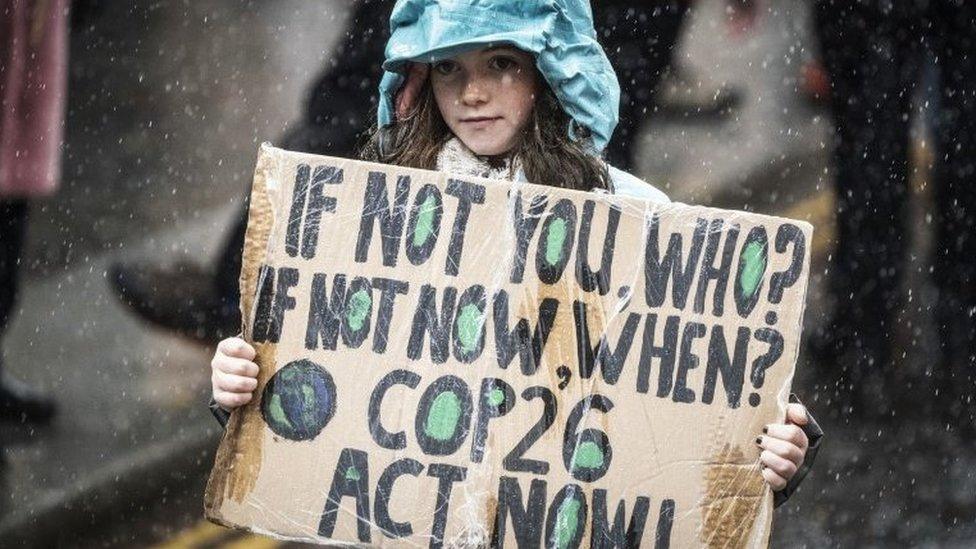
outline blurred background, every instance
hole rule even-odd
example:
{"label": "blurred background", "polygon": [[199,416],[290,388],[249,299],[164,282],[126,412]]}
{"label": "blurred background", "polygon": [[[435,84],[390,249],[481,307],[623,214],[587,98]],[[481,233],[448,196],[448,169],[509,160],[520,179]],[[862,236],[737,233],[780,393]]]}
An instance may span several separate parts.
{"label": "blurred background", "polygon": [[[295,545],[225,529],[202,520],[203,489],[222,430],[208,411],[210,360],[216,340],[236,333],[236,278],[225,259],[240,249],[241,214],[259,144],[353,157],[360,133],[368,128],[391,2],[371,0],[186,1],[0,0],[0,334],[0,546],[70,546],[271,547]],[[593,7],[599,35],[623,84],[621,123],[608,157],[683,202],[782,215],[814,223],[813,270],[795,390],[827,433],[812,474],[775,516],[772,546],[976,546],[976,446],[973,425],[976,238],[973,8],[964,2],[815,2],[811,0],[602,1]]]}

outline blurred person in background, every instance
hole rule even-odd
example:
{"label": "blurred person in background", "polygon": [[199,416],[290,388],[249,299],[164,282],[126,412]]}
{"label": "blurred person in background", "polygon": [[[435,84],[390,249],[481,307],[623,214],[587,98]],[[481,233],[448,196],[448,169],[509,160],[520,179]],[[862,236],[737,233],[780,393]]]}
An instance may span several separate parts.
{"label": "blurred person in background", "polygon": [[934,170],[934,242],[933,274],[938,293],[935,314],[941,354],[927,366],[948,421],[972,426],[976,390],[976,140],[976,5],[964,0],[934,0],[929,2],[874,0],[854,2],[820,0],[817,4],[817,29],[832,90],[831,104],[837,133],[835,156],[838,238],[830,273],[834,307],[831,319],[811,338],[811,351],[822,364],[839,364],[842,371],[834,372],[840,390],[857,411],[884,416],[890,412],[900,384],[896,384],[897,357],[892,356],[905,269],[905,252],[913,231],[908,225],[910,108],[913,95],[922,84],[923,62],[927,53],[933,57],[939,73],[932,94],[936,97]]}
{"label": "blurred person in background", "polygon": [[[295,128],[287,132],[276,145],[288,150],[343,157],[356,157],[360,136],[367,130],[382,69],[380,65],[388,31],[388,22],[394,1],[386,0],[357,0],[354,4],[343,40],[309,93],[302,120]],[[172,330],[203,343],[211,344],[240,331],[239,277],[249,204],[245,201],[214,266],[182,263],[169,267],[140,263],[114,265],[109,275],[119,297],[139,315],[153,324]]]}
{"label": "blurred person in background", "polygon": [[[383,50],[388,37],[388,21],[394,4],[393,0],[356,0],[345,39],[309,95],[304,117],[299,126],[287,133],[277,145],[289,150],[352,158],[357,156],[361,135],[368,131],[371,113],[375,110],[376,93],[382,73]],[[247,217],[246,203],[213,268],[184,263],[170,269],[148,264],[116,264],[108,275],[119,297],[138,314],[152,323],[208,344],[240,332],[239,291],[238,283]],[[688,6],[688,0],[664,0],[642,1],[603,0],[591,3],[599,40],[616,71],[621,85],[620,121],[606,152],[607,161],[624,171],[633,170],[635,137],[645,117],[652,110],[658,81],[667,66]]]}
{"label": "blurred person in background", "polygon": [[[13,316],[18,287],[17,276],[27,223],[28,199],[49,195],[57,189],[60,176],[60,158],[66,93],[68,0],[0,0],[0,134],[0,337]],[[45,422],[54,415],[55,406],[52,400],[11,377],[4,367],[0,355],[0,418],[19,421]]]}

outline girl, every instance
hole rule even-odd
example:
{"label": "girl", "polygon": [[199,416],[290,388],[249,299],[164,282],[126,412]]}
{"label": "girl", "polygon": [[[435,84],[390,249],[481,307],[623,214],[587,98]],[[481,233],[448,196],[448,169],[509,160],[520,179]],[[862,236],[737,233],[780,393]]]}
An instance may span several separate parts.
{"label": "girl", "polygon": [[[612,68],[595,38],[589,7],[583,0],[560,0],[529,2],[462,0],[441,3],[428,0],[400,0],[394,9],[380,94],[378,124],[362,154],[363,159],[459,174],[564,186],[579,190],[605,192],[667,203],[665,194],[633,176],[607,165],[600,156],[617,122],[618,84]],[[762,475],[777,493],[777,503],[784,500],[804,475],[818,445],[821,433],[800,403],[789,404],[786,423],[766,426],[756,442],[761,448]],[[221,341],[212,362],[213,401],[224,411],[249,403],[257,384],[254,348],[237,337]]]}

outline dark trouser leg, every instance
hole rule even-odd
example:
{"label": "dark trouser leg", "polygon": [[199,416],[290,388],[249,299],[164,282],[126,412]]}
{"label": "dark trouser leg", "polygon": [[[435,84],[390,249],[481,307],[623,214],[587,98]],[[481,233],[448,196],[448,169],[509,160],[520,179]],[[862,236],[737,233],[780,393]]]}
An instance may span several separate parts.
{"label": "dark trouser leg", "polygon": [[0,337],[2,337],[13,313],[13,307],[16,300],[18,286],[17,273],[25,233],[28,209],[26,200],[6,201],[0,200]]}
{"label": "dark trouser leg", "polygon": [[616,71],[621,88],[620,121],[606,151],[607,160],[613,165],[624,170],[631,170],[634,164],[633,149],[641,124],[653,108],[654,93],[662,73],[669,63],[689,3],[683,0],[657,0],[641,2],[604,1],[593,2],[593,12],[598,38]]}
{"label": "dark trouser leg", "polygon": [[[0,200],[0,339],[13,315],[18,288],[17,273],[26,230],[28,206],[25,200],[7,201]],[[43,422],[49,420],[55,412],[55,407],[52,401],[26,385],[4,374],[0,362],[0,418],[21,421],[34,421]]]}
{"label": "dark trouser leg", "polygon": [[838,136],[835,152],[838,240],[831,268],[831,289],[838,305],[832,323],[824,330],[835,342],[834,355],[849,352],[853,361],[844,377],[856,385],[866,376],[876,377],[890,367],[890,343],[898,304],[904,254],[908,239],[905,231],[908,193],[907,182],[908,119],[909,103],[917,72],[915,46],[921,33],[910,15],[892,12],[871,2],[843,5],[826,2],[818,4],[817,24],[825,65],[832,81],[832,108]]}
{"label": "dark trouser leg", "polygon": [[976,39],[972,36],[976,24],[976,8],[970,4],[946,1],[936,4],[934,40],[941,77],[941,108],[937,122],[937,150],[934,189],[937,225],[934,265],[934,277],[940,293],[936,313],[938,333],[941,339],[942,355],[936,366],[935,376],[954,416],[971,417],[976,401],[976,297],[976,132]]}

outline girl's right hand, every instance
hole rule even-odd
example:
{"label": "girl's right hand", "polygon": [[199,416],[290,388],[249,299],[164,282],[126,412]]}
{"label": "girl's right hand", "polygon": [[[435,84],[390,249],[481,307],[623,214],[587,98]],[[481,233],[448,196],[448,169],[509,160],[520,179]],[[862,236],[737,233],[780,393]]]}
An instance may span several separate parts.
{"label": "girl's right hand", "polygon": [[248,403],[257,385],[258,366],[252,361],[256,354],[254,348],[242,339],[234,337],[222,340],[218,345],[214,357],[211,362],[212,374],[212,390],[213,398],[220,407],[229,411]]}

